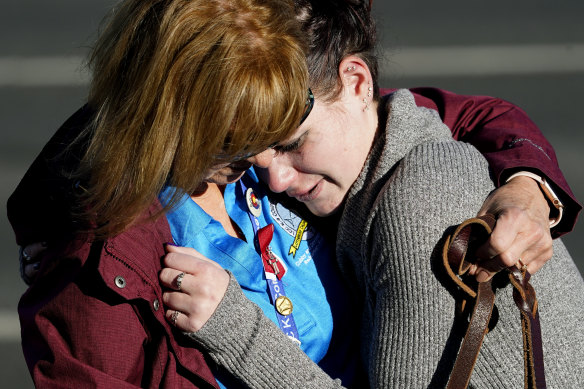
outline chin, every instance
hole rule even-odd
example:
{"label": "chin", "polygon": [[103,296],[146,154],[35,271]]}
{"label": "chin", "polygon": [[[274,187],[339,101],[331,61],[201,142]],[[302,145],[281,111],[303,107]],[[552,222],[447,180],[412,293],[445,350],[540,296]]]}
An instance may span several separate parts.
{"label": "chin", "polygon": [[341,207],[341,203],[335,206],[320,206],[308,204],[306,205],[309,211],[316,216],[321,217],[327,217],[332,216],[338,213]]}

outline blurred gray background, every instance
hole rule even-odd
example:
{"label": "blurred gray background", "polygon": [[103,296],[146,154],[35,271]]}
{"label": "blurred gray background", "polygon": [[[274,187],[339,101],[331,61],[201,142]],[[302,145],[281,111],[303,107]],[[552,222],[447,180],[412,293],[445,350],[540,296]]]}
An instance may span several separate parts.
{"label": "blurred gray background", "polygon": [[[584,199],[584,159],[582,122],[584,77],[584,2],[577,0],[460,1],[437,2],[428,0],[395,2],[375,0],[373,10],[378,21],[382,62],[381,86],[389,87],[436,86],[464,94],[480,94],[501,97],[522,107],[539,126],[556,149],[561,167],[578,199]],[[3,205],[0,220],[0,375],[3,388],[31,388],[32,384],[22,356],[16,307],[20,296],[25,288],[18,275],[17,248],[6,217],[5,202],[30,163],[56,129],[85,100],[87,76],[80,63],[92,43],[100,21],[115,0],[35,0],[0,0],[0,181],[0,201]],[[584,228],[581,221],[564,240],[580,267],[584,272]]]}

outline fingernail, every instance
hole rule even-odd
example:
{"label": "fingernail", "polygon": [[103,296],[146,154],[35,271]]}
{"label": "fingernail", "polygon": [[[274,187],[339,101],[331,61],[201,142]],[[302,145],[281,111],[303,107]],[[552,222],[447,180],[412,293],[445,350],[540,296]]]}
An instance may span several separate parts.
{"label": "fingernail", "polygon": [[178,247],[177,245],[172,242],[166,242],[165,245],[168,246]]}
{"label": "fingernail", "polygon": [[480,270],[476,277],[477,281],[480,282],[485,282],[489,280],[492,276],[488,271],[484,270]]}

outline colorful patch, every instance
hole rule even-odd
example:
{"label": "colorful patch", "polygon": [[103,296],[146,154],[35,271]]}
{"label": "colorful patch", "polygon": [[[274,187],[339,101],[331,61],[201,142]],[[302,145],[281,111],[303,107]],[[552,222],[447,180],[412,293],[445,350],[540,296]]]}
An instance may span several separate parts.
{"label": "colorful patch", "polygon": [[294,241],[289,250],[288,255],[292,254],[293,257],[295,257],[296,253],[299,248],[302,241],[302,238],[308,226],[307,222],[303,220],[302,219],[298,227]]}
{"label": "colorful patch", "polygon": [[316,233],[311,225],[310,227],[307,222],[297,215],[279,203],[274,204],[270,202],[270,213],[274,221],[285,231],[294,238],[293,244],[291,246],[288,255],[293,254],[291,255],[295,256],[303,240],[305,241],[313,239],[316,235]]}
{"label": "colorful patch", "polygon": [[251,188],[248,188],[246,192],[246,200],[248,207],[249,210],[254,216],[259,217],[261,213],[261,204],[254,192]]}

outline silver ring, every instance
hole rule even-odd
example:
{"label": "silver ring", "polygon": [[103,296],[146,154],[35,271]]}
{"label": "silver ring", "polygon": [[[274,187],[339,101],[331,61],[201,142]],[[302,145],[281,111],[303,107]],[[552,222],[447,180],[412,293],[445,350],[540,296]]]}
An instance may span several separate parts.
{"label": "silver ring", "polygon": [[170,320],[172,324],[172,325],[176,327],[176,322],[178,317],[180,313],[179,311],[174,311],[172,315]]}
{"label": "silver ring", "polygon": [[178,291],[181,291],[182,281],[185,276],[185,274],[186,273],[182,272],[177,276],[175,281],[176,285]]}

